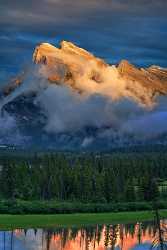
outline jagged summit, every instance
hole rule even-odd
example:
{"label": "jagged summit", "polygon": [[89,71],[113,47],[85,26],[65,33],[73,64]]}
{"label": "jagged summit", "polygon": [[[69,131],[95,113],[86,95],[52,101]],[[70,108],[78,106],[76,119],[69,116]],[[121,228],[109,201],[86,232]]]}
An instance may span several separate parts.
{"label": "jagged summit", "polygon": [[[51,56],[52,57],[57,57],[61,56],[61,58],[64,56],[72,55],[73,56],[78,56],[87,61],[88,60],[96,60],[94,61],[99,62],[100,65],[104,65],[107,66],[107,65],[104,61],[100,59],[95,57],[94,55],[83,49],[77,46],[70,42],[64,41],[63,40],[60,44],[60,48],[56,48],[56,47],[48,43],[42,43],[38,46],[36,47],[34,52],[33,55],[33,61],[36,63],[42,63],[44,58],[49,60]],[[49,64],[49,61],[48,62]]]}
{"label": "jagged summit", "polygon": [[[101,94],[107,96],[113,100],[118,100],[122,98],[126,98],[131,99],[140,104],[149,107],[153,106],[158,95],[167,95],[167,70],[157,66],[152,66],[148,68],[138,68],[131,64],[126,60],[122,60],[117,66],[108,64],[103,60],[94,56],[94,55],[70,42],[62,41],[60,44],[60,49],[48,43],[42,43],[36,47],[33,56],[33,62],[41,67],[42,67],[41,73],[42,78],[46,80],[49,83],[61,85],[62,84],[68,86],[74,90],[81,94]],[[4,94],[8,95],[23,83],[28,74],[26,73],[11,81],[9,85],[5,87]]]}

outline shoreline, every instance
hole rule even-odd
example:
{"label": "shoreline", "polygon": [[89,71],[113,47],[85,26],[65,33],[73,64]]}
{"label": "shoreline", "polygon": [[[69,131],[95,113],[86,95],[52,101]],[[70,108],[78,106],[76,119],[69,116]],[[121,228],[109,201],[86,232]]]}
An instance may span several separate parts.
{"label": "shoreline", "polygon": [[[0,230],[24,229],[33,228],[46,228],[51,227],[49,228],[60,227],[78,227],[91,225],[104,224],[117,224],[121,223],[123,224],[140,222],[145,221],[152,221],[154,218],[154,211],[139,211],[135,212],[128,212],[106,213],[86,213],[66,214],[44,215],[10,215],[0,214]],[[167,210],[160,210],[159,212],[161,218],[167,218]]]}

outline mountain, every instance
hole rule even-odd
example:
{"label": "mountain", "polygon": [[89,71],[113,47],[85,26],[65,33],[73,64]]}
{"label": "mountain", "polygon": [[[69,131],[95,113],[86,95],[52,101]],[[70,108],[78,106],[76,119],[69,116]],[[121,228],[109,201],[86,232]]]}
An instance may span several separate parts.
{"label": "mountain", "polygon": [[[59,85],[64,84],[70,87],[75,91],[82,93],[103,93],[108,96],[120,98],[124,97],[133,99],[143,105],[150,106],[154,103],[155,99],[158,95],[167,95],[167,69],[164,69],[157,66],[152,66],[148,68],[137,68],[126,60],[122,60],[117,66],[108,64],[101,59],[96,57],[87,51],[69,42],[62,41],[59,49],[48,43],[43,43],[36,47],[33,56],[33,60],[34,64],[43,65],[43,78],[47,79],[49,83]],[[23,83],[28,73],[27,72],[14,79],[4,90],[4,94],[7,95],[12,92]],[[115,94],[105,92],[104,88],[110,84]],[[80,84],[87,80],[89,84]],[[115,80],[116,84],[113,83]]]}
{"label": "mountain", "polygon": [[[90,80],[99,85],[105,86],[106,82],[112,85],[112,81],[117,77],[120,80],[124,81],[125,88],[124,93],[122,96],[126,97],[133,98],[138,101],[142,104],[146,105],[150,105],[154,102],[154,98],[158,95],[167,95],[167,69],[163,69],[159,67],[155,66],[150,67],[145,69],[143,68],[139,69],[134,66],[127,61],[126,60],[122,60],[117,67],[113,65],[112,67],[102,60],[94,56],[90,53],[85,50],[80,48],[69,42],[63,41],[59,49],[49,44],[42,44],[36,48],[33,57],[33,61],[37,64],[44,64],[48,66],[48,80],[52,83],[59,84],[64,83],[79,91],[87,91],[87,89],[79,85],[78,81],[84,77],[88,80]],[[95,85],[93,91],[98,93],[98,86]],[[113,86],[117,89],[119,89],[119,86]],[[107,78],[106,80],[105,74],[107,74]]]}
{"label": "mountain", "polygon": [[[94,141],[102,147],[109,138],[109,145],[117,144],[117,145],[137,142],[146,137],[147,142],[161,138],[165,138],[166,130],[162,125],[167,113],[165,108],[159,105],[159,98],[166,98],[167,92],[167,70],[158,66],[153,66],[146,68],[138,68],[131,64],[127,60],[123,60],[117,65],[110,65],[103,60],[69,42],[62,41],[59,48],[47,43],[43,43],[36,47],[33,56],[33,63],[28,69],[23,71],[20,75],[10,81],[1,91],[1,108],[2,118],[6,113],[14,118],[21,134],[25,134],[29,137],[36,138],[37,143],[44,139],[44,144],[55,145],[52,140],[54,135],[54,142],[58,141],[57,146],[64,146],[65,140],[70,146],[79,144],[83,146],[91,145]],[[152,121],[156,128],[151,127],[150,132],[146,133],[144,127],[148,130]],[[5,133],[3,138],[7,138]]]}

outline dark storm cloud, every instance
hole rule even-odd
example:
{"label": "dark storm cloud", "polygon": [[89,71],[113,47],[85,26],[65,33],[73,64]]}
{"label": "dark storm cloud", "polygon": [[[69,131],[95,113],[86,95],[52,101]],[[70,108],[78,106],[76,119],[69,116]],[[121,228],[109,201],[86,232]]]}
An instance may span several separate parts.
{"label": "dark storm cloud", "polygon": [[[43,33],[45,28],[50,31],[54,29],[52,25],[64,25],[64,23],[72,23],[74,20],[79,22],[85,19],[92,20],[90,19],[95,19],[101,14],[102,16],[106,12],[112,12],[112,15],[117,15],[118,13],[118,18],[120,18],[120,14],[125,15],[130,13],[139,14],[147,14],[147,16],[156,13],[156,15],[166,15],[165,8],[167,6],[167,2],[164,0],[154,1],[148,0],[135,0],[131,1],[125,0],[105,0],[101,1],[95,0],[86,0],[82,1],[72,0],[43,0],[39,1],[29,0],[30,1],[24,0],[0,0],[0,12],[2,28],[9,29],[7,30],[13,29],[15,30],[20,29],[24,29],[30,31],[41,32]],[[38,30],[36,29],[38,26]]]}
{"label": "dark storm cloud", "polygon": [[0,79],[7,73],[19,71],[23,62],[30,61],[34,47],[41,42],[48,42],[57,44],[61,39],[70,40],[89,50],[98,56],[102,57],[111,63],[116,63],[124,57],[139,65],[158,64],[165,67],[167,64],[167,47],[166,43],[167,37],[167,19],[166,14],[167,4],[167,0],[105,0],[101,1],[97,0],[38,0],[0,0]]}

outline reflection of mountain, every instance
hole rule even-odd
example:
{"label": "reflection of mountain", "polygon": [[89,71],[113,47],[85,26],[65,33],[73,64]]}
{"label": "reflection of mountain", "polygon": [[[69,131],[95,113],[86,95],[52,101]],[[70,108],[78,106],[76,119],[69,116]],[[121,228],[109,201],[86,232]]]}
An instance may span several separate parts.
{"label": "reflection of mountain", "polygon": [[[5,240],[6,247],[4,250],[13,249],[11,248],[7,248],[13,246],[9,244],[16,242],[21,242],[16,244],[21,248],[13,248],[15,249],[22,250],[26,249],[31,250],[86,250],[101,250],[120,249],[125,250],[136,249],[140,249],[140,245],[144,249],[148,249],[151,245],[153,240],[157,237],[157,231],[152,224],[138,223],[135,225],[123,225],[121,224],[117,225],[103,226],[89,227],[81,229],[73,228],[70,229],[66,228],[61,228],[46,230],[14,230],[14,239],[15,240],[11,241],[11,233],[5,233],[6,236],[6,242]],[[3,237],[4,233],[1,233],[2,236],[0,242],[1,249],[3,249],[4,243]],[[163,225],[167,225],[163,223]]]}
{"label": "reflection of mountain", "polygon": [[33,57],[34,62],[30,68],[25,71],[18,77],[10,82],[1,92],[1,109],[0,126],[2,126],[0,133],[0,143],[24,145],[30,145],[34,144],[52,148],[65,149],[75,149],[89,147],[92,149],[111,149],[113,145],[120,146],[127,144],[156,143],[166,143],[167,128],[165,122],[167,119],[166,96],[167,92],[167,70],[156,66],[139,69],[124,60],[117,66],[108,64],[85,50],[80,48],[69,42],[61,42],[61,48],[57,48],[49,44],[44,43],[36,47]]}

